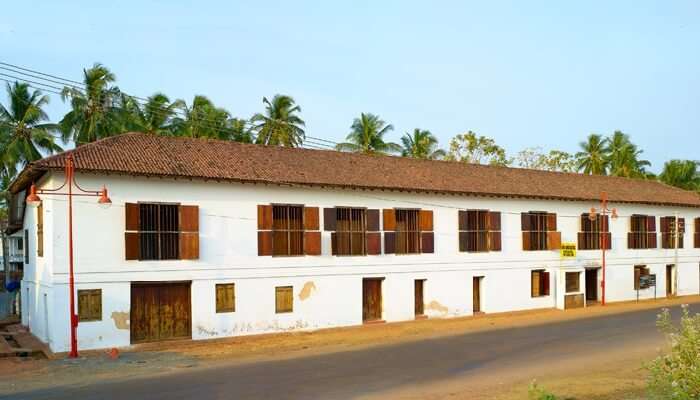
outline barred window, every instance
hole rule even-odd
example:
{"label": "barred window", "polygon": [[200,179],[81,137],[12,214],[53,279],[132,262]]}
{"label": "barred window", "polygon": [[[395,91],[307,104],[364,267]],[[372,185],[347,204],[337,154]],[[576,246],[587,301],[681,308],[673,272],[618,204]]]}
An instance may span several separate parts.
{"label": "barred window", "polygon": [[605,249],[611,249],[611,235],[609,231],[609,216],[598,214],[592,220],[589,213],[583,213],[580,219],[581,230],[578,235],[578,246],[580,250],[599,250],[605,246]]}
{"label": "barred window", "polygon": [[655,216],[639,215],[632,215],[630,219],[630,231],[628,234],[628,247],[631,249],[642,249],[657,248],[656,223]]}
{"label": "barred window", "polygon": [[678,230],[678,242],[677,244],[678,248],[683,248],[684,246],[685,220],[684,218],[678,218],[678,226],[676,227],[676,217],[672,216],[660,218],[661,233],[662,241],[662,248],[667,249],[672,249],[676,248],[676,229]]}
{"label": "barred window", "polygon": [[304,236],[303,215],[303,206],[295,205],[272,205],[272,256],[286,256],[303,255],[304,251],[303,240]]}
{"label": "barred window", "polygon": [[336,222],[334,239],[335,241],[334,245],[335,255],[366,255],[367,210],[362,208],[335,207],[336,218]]}
{"label": "barred window", "polygon": [[548,250],[548,231],[557,229],[549,226],[550,214],[544,212],[532,211],[527,213],[522,213],[521,218],[523,237],[523,250]]}
{"label": "barred window", "polygon": [[175,204],[159,204],[139,203],[139,220],[140,260],[169,260],[178,259],[179,251],[179,207]]}
{"label": "barred window", "polygon": [[420,229],[418,221],[419,214],[419,210],[411,209],[395,209],[396,223],[396,241],[395,254],[417,254],[421,252],[420,247]]}

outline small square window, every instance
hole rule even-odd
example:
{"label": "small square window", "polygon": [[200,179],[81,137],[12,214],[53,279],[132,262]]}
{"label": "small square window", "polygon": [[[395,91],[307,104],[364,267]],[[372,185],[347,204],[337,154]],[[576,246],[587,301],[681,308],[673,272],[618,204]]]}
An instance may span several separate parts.
{"label": "small square window", "polygon": [[79,321],[85,322],[88,321],[102,321],[102,302],[101,289],[90,289],[88,290],[78,290],[78,315]]}
{"label": "small square window", "polygon": [[293,286],[283,286],[275,288],[276,302],[276,313],[288,313],[293,312]]}
{"label": "small square window", "polygon": [[215,284],[216,292],[216,312],[218,313],[235,312],[235,285],[232,283],[225,284]]}

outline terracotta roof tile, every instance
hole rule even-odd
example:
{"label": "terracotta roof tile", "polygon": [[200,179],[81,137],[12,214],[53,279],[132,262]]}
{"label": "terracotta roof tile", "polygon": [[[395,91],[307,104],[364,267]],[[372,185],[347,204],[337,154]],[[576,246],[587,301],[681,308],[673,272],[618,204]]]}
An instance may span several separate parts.
{"label": "terracotta roof tile", "polygon": [[602,192],[607,192],[610,201],[700,207],[700,194],[675,188],[655,181],[479,165],[456,162],[421,160],[389,156],[376,156],[320,150],[300,149],[244,144],[227,141],[156,136],[139,133],[129,133],[87,144],[76,149],[33,162],[13,183],[11,189],[15,193],[46,170],[63,168],[66,154],[74,153],[76,169],[86,171],[168,177],[182,177],[262,183],[312,185],[373,189],[406,190],[412,191],[572,200],[597,200]]}

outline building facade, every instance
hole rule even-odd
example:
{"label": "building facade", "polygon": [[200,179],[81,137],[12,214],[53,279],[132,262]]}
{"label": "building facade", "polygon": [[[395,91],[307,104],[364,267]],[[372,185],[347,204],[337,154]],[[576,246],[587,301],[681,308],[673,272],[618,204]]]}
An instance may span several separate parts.
{"label": "building facade", "polygon": [[[113,206],[102,210],[92,197],[74,200],[74,247],[79,349],[128,346],[135,343],[182,338],[200,339],[354,325],[372,321],[398,321],[556,307],[580,307],[601,300],[601,246],[607,247],[606,301],[621,301],[699,293],[700,286],[700,196],[653,182],[400,159],[393,157],[367,157],[368,166],[355,165],[366,157],[325,151],[287,149],[129,134],[83,146],[73,152],[78,170],[76,181],[84,188],[108,187]],[[21,225],[14,228],[25,237],[26,261],[22,283],[22,322],[57,352],[69,349],[67,202],[64,196],[42,196],[41,207],[22,209]],[[30,165],[10,189],[22,199],[32,181],[40,188],[57,188],[64,182],[61,154]],[[590,213],[602,191],[607,192],[619,216],[614,219]],[[317,170],[341,168],[344,161],[356,166],[358,175],[351,184],[338,172]],[[403,181],[399,188],[374,182],[390,173]],[[576,247],[575,257],[562,257],[561,245]],[[473,181],[465,182],[450,169],[444,178],[442,168],[456,168]],[[208,154],[218,157],[215,172],[201,172],[215,161]],[[292,169],[298,178],[278,177]],[[313,157],[332,157],[317,166]],[[374,170],[380,178],[373,178],[362,169]],[[526,180],[519,188],[508,179]],[[416,165],[429,176],[417,176]],[[168,146],[180,146],[181,152],[172,152]],[[500,181],[488,177],[499,173]]]}

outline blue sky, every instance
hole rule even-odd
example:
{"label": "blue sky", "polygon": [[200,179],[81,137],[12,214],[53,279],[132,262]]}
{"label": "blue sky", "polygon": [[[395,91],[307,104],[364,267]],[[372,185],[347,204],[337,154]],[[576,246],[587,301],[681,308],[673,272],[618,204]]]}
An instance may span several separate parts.
{"label": "blue sky", "polygon": [[[396,142],[403,133],[417,127],[431,130],[445,147],[453,135],[469,130],[492,137],[512,154],[528,146],[576,152],[578,143],[591,132],[607,134],[618,128],[631,135],[658,172],[667,158],[700,159],[700,2],[589,1],[585,2],[539,1],[413,1],[324,2],[224,1],[218,2],[124,1],[112,2],[11,1],[4,5],[0,20],[0,60],[77,80],[81,79],[81,69],[100,61],[116,73],[119,87],[127,93],[145,97],[157,91],[190,101],[194,94],[204,94],[239,117],[247,117],[262,109],[261,97],[280,93],[291,94],[301,106],[309,135],[341,142],[353,119],[361,112],[374,112],[396,127],[390,138]],[[57,120],[67,109],[56,96],[48,109]]]}

